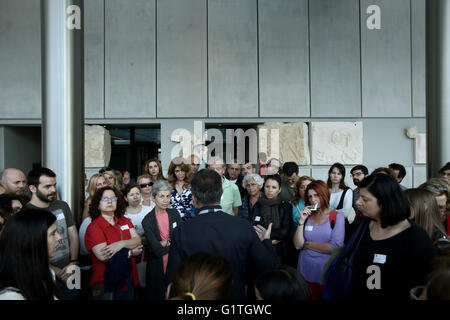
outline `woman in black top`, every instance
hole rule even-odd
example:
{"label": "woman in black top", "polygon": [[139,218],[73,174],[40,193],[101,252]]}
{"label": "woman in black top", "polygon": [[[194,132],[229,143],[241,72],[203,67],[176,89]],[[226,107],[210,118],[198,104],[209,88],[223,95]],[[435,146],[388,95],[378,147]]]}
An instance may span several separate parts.
{"label": "woman in black top", "polygon": [[356,223],[360,223],[367,219],[372,219],[365,231],[356,253],[354,264],[356,277],[352,294],[355,299],[408,299],[411,288],[425,284],[425,279],[430,269],[431,262],[436,252],[430,239],[424,229],[408,219],[410,215],[410,205],[399,185],[392,177],[384,174],[372,174],[364,179],[360,185],[360,197],[357,202],[358,208],[367,218],[361,219]]}
{"label": "woman in black top", "polygon": [[281,189],[281,179],[279,175],[268,175],[265,176],[263,188],[264,194],[253,207],[253,215],[250,220],[254,226],[260,225],[267,229],[270,223],[273,223],[271,235],[272,244],[276,251],[278,257],[281,263],[287,263],[286,259],[288,254],[287,250],[294,240],[289,232],[291,228],[292,220],[292,205],[289,203],[281,200],[279,196]]}

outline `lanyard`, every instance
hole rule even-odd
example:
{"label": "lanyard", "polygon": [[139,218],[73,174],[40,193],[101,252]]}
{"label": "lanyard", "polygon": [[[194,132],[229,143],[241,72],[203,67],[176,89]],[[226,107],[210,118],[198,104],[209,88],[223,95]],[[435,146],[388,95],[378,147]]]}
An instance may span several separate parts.
{"label": "lanyard", "polygon": [[222,212],[222,209],[219,205],[218,207],[214,207],[206,208],[198,212],[200,213],[197,214],[201,215],[202,214],[209,213]]}

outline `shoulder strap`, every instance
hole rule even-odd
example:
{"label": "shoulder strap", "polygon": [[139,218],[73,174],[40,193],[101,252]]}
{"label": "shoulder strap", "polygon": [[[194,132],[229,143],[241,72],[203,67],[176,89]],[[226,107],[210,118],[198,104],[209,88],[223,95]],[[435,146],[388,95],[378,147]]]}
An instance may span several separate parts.
{"label": "shoulder strap", "polygon": [[368,228],[370,222],[370,218],[366,218],[361,221],[361,222],[346,244],[342,253],[342,256],[346,256],[349,260],[353,260],[354,257],[356,252],[359,247],[359,244],[364,235],[364,234]]}
{"label": "shoulder strap", "polygon": [[338,212],[336,210],[332,210],[329,216],[329,218],[331,229],[333,229],[335,225],[336,221],[336,219]]}
{"label": "shoulder strap", "polygon": [[[332,210],[330,213],[329,218],[331,229],[333,229],[335,225],[336,219],[338,212],[336,210]],[[306,222],[309,218],[309,216],[308,216],[305,221],[305,225],[306,223]]]}
{"label": "shoulder strap", "polygon": [[336,209],[338,210],[343,208],[343,204],[346,193],[349,189],[350,188],[346,188],[346,190],[345,188],[341,196],[340,201]]}

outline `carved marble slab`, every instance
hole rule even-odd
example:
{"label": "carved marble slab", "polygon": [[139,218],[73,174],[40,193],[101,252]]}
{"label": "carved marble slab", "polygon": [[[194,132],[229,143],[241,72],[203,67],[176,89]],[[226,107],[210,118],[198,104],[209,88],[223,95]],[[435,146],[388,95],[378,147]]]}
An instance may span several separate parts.
{"label": "carved marble slab", "polygon": [[85,125],[85,167],[103,167],[108,165],[110,161],[111,153],[111,137],[108,131],[104,127],[97,125]]}
{"label": "carved marble slab", "polygon": [[311,161],[312,165],[330,165],[336,162],[344,164],[356,164],[363,163],[363,131],[362,122],[311,122],[310,129],[310,135]]}
{"label": "carved marble slab", "polygon": [[267,159],[273,158],[277,158],[284,162],[292,161],[295,162],[299,165],[310,165],[310,155],[308,142],[309,138],[308,131],[308,127],[304,122],[291,123],[269,122],[258,126],[258,136],[259,152],[265,152],[267,155]]}

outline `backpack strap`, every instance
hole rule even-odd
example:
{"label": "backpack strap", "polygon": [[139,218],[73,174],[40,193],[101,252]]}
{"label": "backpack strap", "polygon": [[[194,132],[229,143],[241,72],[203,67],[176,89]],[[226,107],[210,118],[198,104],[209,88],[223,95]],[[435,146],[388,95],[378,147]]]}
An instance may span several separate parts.
{"label": "backpack strap", "polygon": [[343,204],[345,196],[347,192],[350,188],[346,188],[346,190],[345,188],[341,196],[338,206],[337,205],[336,210],[339,210],[343,208]]}
{"label": "backpack strap", "polygon": [[336,221],[336,219],[338,212],[336,210],[332,210],[329,216],[329,218],[331,229],[333,229],[335,225]]}
{"label": "backpack strap", "polygon": [[[332,210],[330,213],[329,218],[331,229],[333,229],[335,225],[336,221],[336,216],[337,218],[338,212],[336,210]],[[306,223],[309,218],[309,216],[308,216],[305,221],[305,226],[306,224]]]}

